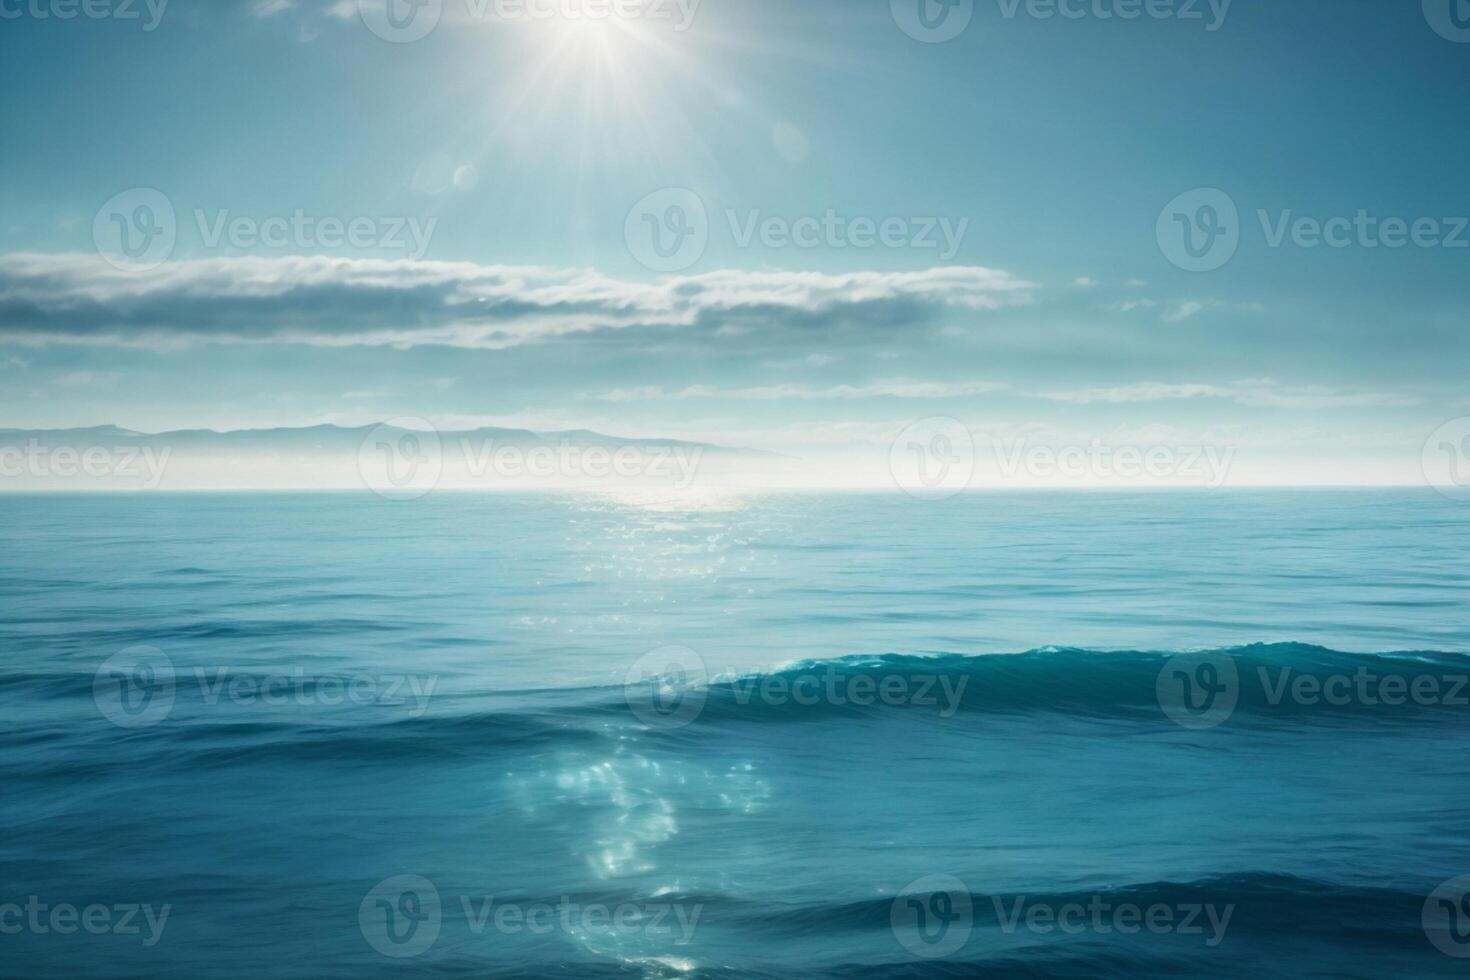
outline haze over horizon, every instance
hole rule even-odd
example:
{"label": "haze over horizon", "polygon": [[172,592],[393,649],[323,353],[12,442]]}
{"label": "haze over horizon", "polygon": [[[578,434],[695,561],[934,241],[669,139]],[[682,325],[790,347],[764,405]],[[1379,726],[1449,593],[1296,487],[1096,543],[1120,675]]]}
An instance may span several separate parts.
{"label": "haze over horizon", "polygon": [[[1464,434],[1445,424],[1470,414],[1461,355],[1470,198],[1463,172],[1470,132],[1438,126],[1459,91],[1470,50],[1413,4],[1391,9],[1328,3],[1172,5],[1163,17],[1039,16],[1026,5],[975,3],[960,32],[941,44],[887,4],[655,3],[631,17],[519,19],[449,2],[420,38],[390,27],[378,3],[261,0],[205,6],[166,5],[156,22],[7,20],[5,128],[51,135],[0,146],[0,426],[31,429],[111,424],[140,431],[370,425],[410,417],[447,431],[493,426],[541,431],[588,430],[756,448],[882,470],[904,434],[1049,448],[1212,449],[1233,454],[1230,483],[1422,483],[1423,457]],[[84,106],[70,80],[95,72],[124,78],[146,57],[147,91]]]}

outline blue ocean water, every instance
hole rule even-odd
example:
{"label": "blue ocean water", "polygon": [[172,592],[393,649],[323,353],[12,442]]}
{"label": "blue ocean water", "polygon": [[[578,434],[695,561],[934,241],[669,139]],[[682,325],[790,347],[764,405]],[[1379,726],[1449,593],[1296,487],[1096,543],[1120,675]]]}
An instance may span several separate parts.
{"label": "blue ocean water", "polygon": [[936,503],[883,494],[770,494],[678,500],[587,495],[438,494],[408,503],[350,494],[5,496],[0,504],[0,974],[9,977],[857,977],[1463,976],[1470,936],[1470,748],[1470,508],[1425,491],[1237,491],[1221,492],[971,494]]}

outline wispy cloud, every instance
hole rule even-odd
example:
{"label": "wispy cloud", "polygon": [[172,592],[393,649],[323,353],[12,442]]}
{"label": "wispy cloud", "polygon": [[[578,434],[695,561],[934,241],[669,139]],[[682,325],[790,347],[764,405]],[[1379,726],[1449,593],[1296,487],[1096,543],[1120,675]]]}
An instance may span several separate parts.
{"label": "wispy cloud", "polygon": [[899,330],[931,321],[947,308],[976,312],[1031,302],[1034,285],[1003,271],[973,266],[942,267],[918,272],[829,274],[811,272],[725,271],[646,282],[618,279],[593,270],[479,265],[471,263],[300,257],[237,257],[176,261],[145,274],[123,272],[89,255],[17,253],[0,256],[0,339],[36,344],[59,342],[151,346],[197,343],[297,343],[323,346],[432,344],[487,348],[516,346],[564,334],[641,327],[739,330],[759,327],[810,331],[845,326],[876,330]]}
{"label": "wispy cloud", "polygon": [[1141,310],[1162,310],[1161,319],[1167,323],[1180,323],[1208,310],[1222,310],[1258,314],[1265,312],[1265,307],[1257,302],[1228,303],[1217,299],[1192,299],[1165,301],[1153,298],[1135,296],[1123,299],[1110,304],[1105,308],[1114,312],[1130,313]]}
{"label": "wispy cloud", "polygon": [[295,0],[250,0],[249,9],[254,16],[264,18],[292,9],[295,5]]}
{"label": "wispy cloud", "polygon": [[1316,409],[1354,407],[1405,407],[1420,404],[1418,397],[1383,392],[1354,392],[1318,386],[1286,387],[1268,379],[1252,379],[1228,384],[1141,382],[1117,387],[1084,389],[1041,393],[1039,397],[1054,401],[1078,404],[1108,403],[1119,404],[1198,399],[1224,399],[1249,407],[1293,409]]}
{"label": "wispy cloud", "polygon": [[592,396],[600,400],[612,402],[657,401],[672,401],[694,399],[754,400],[758,401],[852,399],[883,397],[915,399],[935,399],[970,396],[1004,390],[1007,384],[994,382],[966,382],[960,383],[893,380],[861,385],[842,385],[822,387],[796,384],[734,388],[723,388],[700,385],[671,390],[658,386],[647,386],[617,389]]}
{"label": "wispy cloud", "polygon": [[1156,300],[1145,298],[1136,298],[1132,299],[1125,299],[1114,304],[1109,308],[1118,312],[1131,312],[1141,309],[1151,309],[1155,308],[1160,304]]}
{"label": "wispy cloud", "polygon": [[1181,322],[1192,317],[1205,309],[1207,305],[1198,301],[1186,301],[1178,304],[1162,318],[1167,322],[1175,323]]}
{"label": "wispy cloud", "polygon": [[837,362],[838,358],[834,354],[818,352],[801,357],[767,362],[765,366],[781,370],[787,370],[801,368],[817,368],[829,366]]}
{"label": "wispy cloud", "polygon": [[124,377],[120,372],[88,370],[77,370],[64,373],[56,377],[54,384],[59,386],[74,387],[94,387],[113,383]]}

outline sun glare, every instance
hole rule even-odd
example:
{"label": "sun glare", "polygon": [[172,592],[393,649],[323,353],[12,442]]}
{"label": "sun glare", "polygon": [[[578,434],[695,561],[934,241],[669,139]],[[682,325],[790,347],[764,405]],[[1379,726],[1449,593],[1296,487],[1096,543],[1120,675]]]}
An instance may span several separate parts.
{"label": "sun glare", "polygon": [[496,177],[504,187],[532,157],[569,169],[564,178],[574,186],[600,160],[637,160],[645,173],[649,166],[675,165],[697,147],[690,138],[694,128],[688,117],[691,102],[720,85],[709,62],[692,56],[690,47],[667,21],[625,16],[563,16],[512,25],[501,35],[509,41],[508,59],[498,59],[493,68],[502,81],[486,108],[487,122],[474,163],[481,172],[500,169]]}

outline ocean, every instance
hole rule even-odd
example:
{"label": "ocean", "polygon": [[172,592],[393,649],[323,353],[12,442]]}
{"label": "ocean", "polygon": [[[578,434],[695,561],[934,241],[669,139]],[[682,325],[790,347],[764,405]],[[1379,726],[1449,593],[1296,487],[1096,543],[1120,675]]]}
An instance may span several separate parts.
{"label": "ocean", "polygon": [[649,495],[438,493],[410,502],[346,493],[6,495],[0,505],[0,976],[20,978],[707,977],[1452,977],[1470,963],[1470,507],[1425,490],[972,493],[937,502],[884,493]]}

